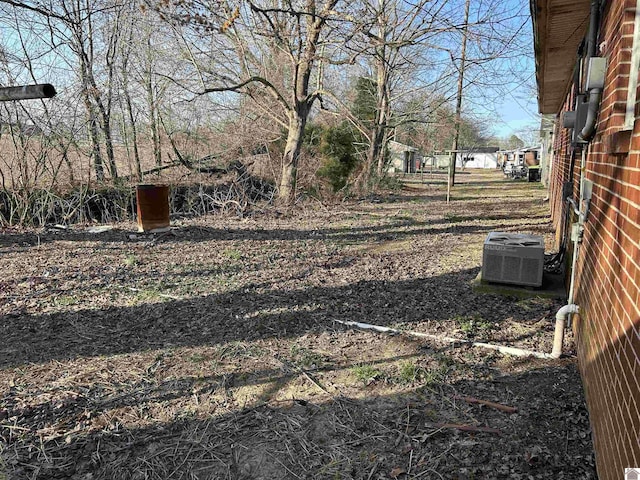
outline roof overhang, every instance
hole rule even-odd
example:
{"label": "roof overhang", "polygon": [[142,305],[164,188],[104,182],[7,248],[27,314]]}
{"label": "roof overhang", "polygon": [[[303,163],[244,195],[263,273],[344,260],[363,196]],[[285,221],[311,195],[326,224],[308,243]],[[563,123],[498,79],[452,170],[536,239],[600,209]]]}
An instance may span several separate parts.
{"label": "roof overhang", "polygon": [[531,11],[533,26],[536,69],[536,77],[538,89],[538,104],[539,112],[543,114],[555,114],[559,112],[567,94],[577,58],[577,49],[585,34],[589,24],[590,0],[530,0]]}

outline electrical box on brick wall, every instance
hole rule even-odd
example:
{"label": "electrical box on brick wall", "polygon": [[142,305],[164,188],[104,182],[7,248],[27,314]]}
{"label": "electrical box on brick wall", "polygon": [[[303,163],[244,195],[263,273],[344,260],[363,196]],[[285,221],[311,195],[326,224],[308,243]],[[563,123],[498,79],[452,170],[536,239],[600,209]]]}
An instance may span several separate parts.
{"label": "electrical box on brick wall", "polygon": [[589,104],[587,95],[577,95],[576,100],[576,109],[571,111],[564,112],[562,118],[562,124],[563,128],[572,129],[571,142],[573,146],[586,143],[586,141],[580,139],[578,135],[585,126],[588,112],[588,106]]}
{"label": "electrical box on brick wall", "polygon": [[606,66],[607,62],[605,57],[593,57],[589,59],[585,91],[588,91],[592,89],[602,89],[604,88],[606,73]]}

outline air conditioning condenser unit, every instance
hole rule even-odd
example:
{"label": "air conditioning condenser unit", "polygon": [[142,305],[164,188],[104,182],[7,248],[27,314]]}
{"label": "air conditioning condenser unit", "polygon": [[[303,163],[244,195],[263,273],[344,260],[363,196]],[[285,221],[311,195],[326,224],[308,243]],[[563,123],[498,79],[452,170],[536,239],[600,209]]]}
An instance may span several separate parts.
{"label": "air conditioning condenser unit", "polygon": [[544,262],[544,239],[540,236],[525,234],[498,232],[490,232],[484,243],[483,253],[482,280],[491,282],[538,287],[542,285]]}

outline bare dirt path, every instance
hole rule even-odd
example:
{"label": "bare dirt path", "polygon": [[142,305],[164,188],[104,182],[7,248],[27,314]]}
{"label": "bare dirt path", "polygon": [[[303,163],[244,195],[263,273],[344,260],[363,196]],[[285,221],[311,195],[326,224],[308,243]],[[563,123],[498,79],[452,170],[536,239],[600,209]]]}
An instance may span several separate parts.
{"label": "bare dirt path", "polygon": [[[537,184],[507,182],[496,172],[460,173],[452,204],[446,205],[441,179],[407,179],[401,192],[330,207],[308,202],[291,216],[265,210],[245,219],[222,217],[176,220],[171,235],[130,238],[133,224],[120,224],[107,233],[90,234],[80,225],[67,230],[4,230],[0,236],[0,449],[0,476],[19,479],[416,479],[595,479],[589,425],[579,378],[573,358],[554,361],[512,357],[467,346],[349,329],[335,321],[357,321],[464,339],[482,340],[544,352],[551,351],[554,313],[562,302],[540,298],[522,299],[473,293],[469,284],[480,269],[482,241],[490,230],[542,233],[552,240],[543,189]],[[473,403],[468,397],[498,404]]]}

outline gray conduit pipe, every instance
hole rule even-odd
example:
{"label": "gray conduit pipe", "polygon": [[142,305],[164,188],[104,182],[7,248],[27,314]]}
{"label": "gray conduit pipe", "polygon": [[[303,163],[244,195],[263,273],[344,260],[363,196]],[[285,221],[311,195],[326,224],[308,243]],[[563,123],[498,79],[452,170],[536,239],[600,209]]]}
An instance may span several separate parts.
{"label": "gray conduit pipe", "polygon": [[[571,274],[567,305],[560,308],[556,314],[556,322],[555,326],[553,347],[551,357],[556,358],[561,357],[564,338],[564,331],[571,319],[570,315],[579,313],[579,306],[573,303],[574,299],[576,269],[576,265],[579,252],[580,240],[575,238],[571,270]],[[580,199],[583,197],[584,185],[584,178],[586,166],[586,157],[587,155],[586,148],[583,148],[581,159]],[[582,213],[582,200],[575,212],[578,217],[578,223],[581,229],[587,217],[589,206],[589,202]],[[575,209],[575,202],[573,202],[574,207]]]}
{"label": "gray conduit pipe", "polygon": [[[597,115],[601,98],[602,90],[597,88],[589,90],[589,103],[585,125],[578,136],[582,141],[589,141],[593,135],[595,131]],[[596,45],[597,43],[599,24],[600,0],[591,0],[590,16],[590,20],[588,36],[588,59],[595,56],[597,49]]]}
{"label": "gray conduit pipe", "polygon": [[601,98],[602,89],[593,89],[589,91],[589,103],[587,113],[587,117],[585,121],[585,125],[579,134],[579,138],[584,141],[589,141],[595,132],[597,116]]}

